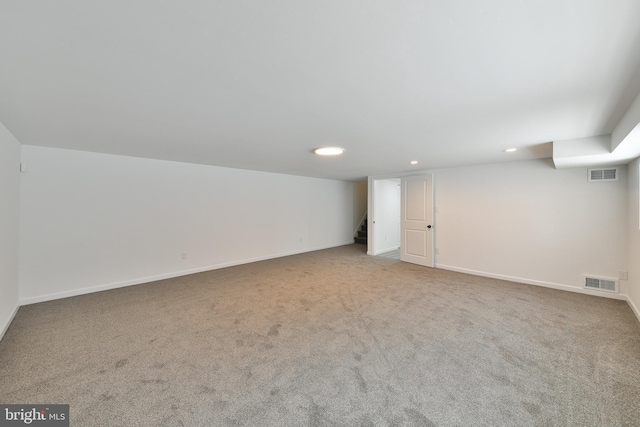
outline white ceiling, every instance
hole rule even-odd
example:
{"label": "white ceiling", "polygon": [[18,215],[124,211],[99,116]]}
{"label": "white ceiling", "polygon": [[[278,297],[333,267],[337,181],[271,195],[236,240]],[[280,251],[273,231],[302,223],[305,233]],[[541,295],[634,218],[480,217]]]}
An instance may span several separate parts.
{"label": "white ceiling", "polygon": [[[21,143],[348,180],[420,169],[551,157],[551,140],[575,139],[610,133],[640,88],[640,1],[636,0],[380,0],[280,1],[236,0],[113,0],[94,3],[82,0],[2,0],[0,7],[0,120]],[[340,145],[347,150],[341,158],[316,158],[310,150],[322,145]],[[514,155],[502,152],[506,147],[519,147]]]}

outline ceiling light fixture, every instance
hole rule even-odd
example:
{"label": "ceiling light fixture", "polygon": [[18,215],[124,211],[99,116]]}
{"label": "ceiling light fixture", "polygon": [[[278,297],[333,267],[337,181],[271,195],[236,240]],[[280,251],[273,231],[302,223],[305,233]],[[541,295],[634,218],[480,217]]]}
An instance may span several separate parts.
{"label": "ceiling light fixture", "polygon": [[504,151],[509,153],[517,151],[517,148],[508,148],[504,150]]}
{"label": "ceiling light fixture", "polygon": [[410,161],[411,166],[412,165],[414,165],[418,164],[418,161],[417,160],[412,160],[414,161]]}
{"label": "ceiling light fixture", "polygon": [[318,155],[329,156],[338,155],[342,154],[345,150],[339,147],[322,147],[320,148],[316,148],[313,152]]}

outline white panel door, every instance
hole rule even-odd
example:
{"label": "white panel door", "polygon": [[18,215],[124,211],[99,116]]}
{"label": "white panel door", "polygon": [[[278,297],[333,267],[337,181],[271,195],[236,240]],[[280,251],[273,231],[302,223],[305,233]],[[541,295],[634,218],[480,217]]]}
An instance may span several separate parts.
{"label": "white panel door", "polygon": [[434,267],[433,209],[433,174],[402,178],[401,209],[401,260],[412,263],[430,267]]}

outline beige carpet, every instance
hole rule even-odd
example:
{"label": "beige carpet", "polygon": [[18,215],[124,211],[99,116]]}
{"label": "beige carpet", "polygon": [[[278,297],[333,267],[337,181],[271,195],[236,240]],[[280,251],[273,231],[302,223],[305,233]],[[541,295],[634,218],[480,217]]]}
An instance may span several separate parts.
{"label": "beige carpet", "polygon": [[640,425],[640,325],[625,302],[419,267],[388,258],[366,256],[363,245],[352,245],[152,283],[22,307],[0,345],[0,403],[70,403],[72,426],[621,426]]}

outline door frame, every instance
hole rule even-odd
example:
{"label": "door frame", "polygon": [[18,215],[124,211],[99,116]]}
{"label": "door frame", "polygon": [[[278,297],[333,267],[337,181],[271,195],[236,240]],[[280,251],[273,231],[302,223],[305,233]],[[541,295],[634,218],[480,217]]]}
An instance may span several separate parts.
{"label": "door frame", "polygon": [[433,217],[433,236],[434,258],[434,267],[436,267],[437,253],[435,253],[435,249],[437,246],[437,233],[436,229],[437,217],[436,201],[435,172],[428,170],[422,170],[418,171],[415,171],[403,173],[383,175],[371,176],[368,177],[368,198],[367,202],[368,218],[368,226],[369,230],[367,240],[367,255],[379,255],[385,252],[383,251],[375,252],[375,232],[374,232],[376,217],[375,206],[374,202],[375,198],[375,181],[380,180],[399,179],[410,176],[430,174],[433,175],[433,197],[434,203],[432,207],[434,216]]}

